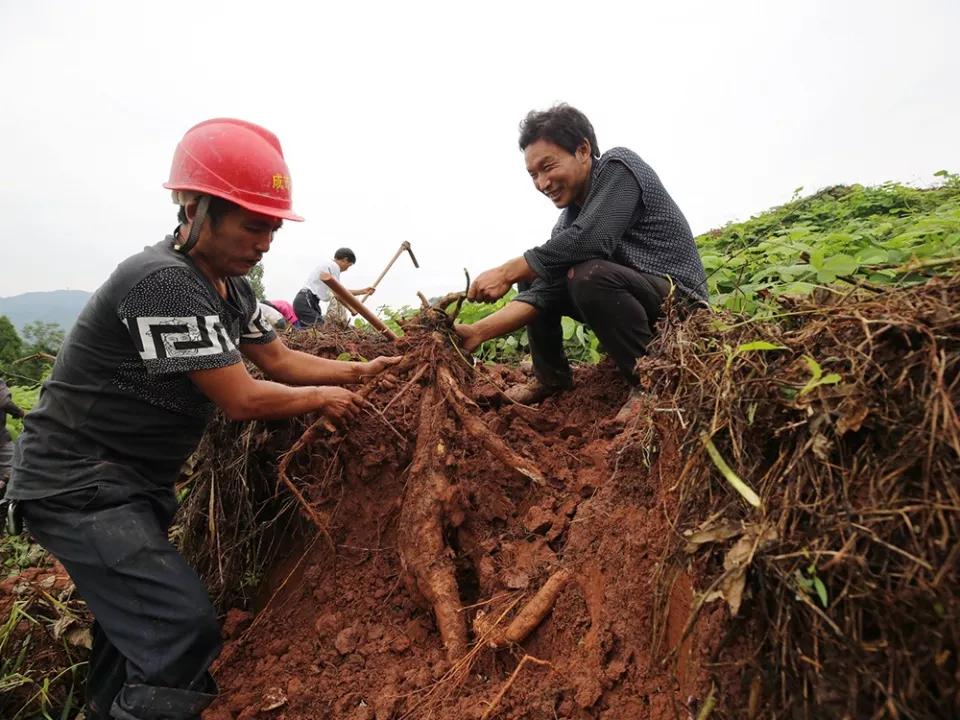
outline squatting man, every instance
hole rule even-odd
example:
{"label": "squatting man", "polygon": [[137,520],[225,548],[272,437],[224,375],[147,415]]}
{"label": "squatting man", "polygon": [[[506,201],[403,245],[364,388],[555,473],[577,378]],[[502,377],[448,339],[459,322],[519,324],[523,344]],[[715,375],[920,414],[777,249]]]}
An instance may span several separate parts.
{"label": "squatting man", "polygon": [[[200,579],[168,541],[167,531],[177,505],[173,487],[185,459],[194,451],[216,406],[232,420],[279,419],[316,411],[338,425],[354,419],[364,401],[343,386],[382,372],[400,359],[380,357],[368,363],[337,362],[288,349],[262,317],[246,275],[267,251],[284,220],[302,221],[292,210],[290,176],[278,139],[266,129],[240,120],[216,119],[190,128],[176,149],[168,184],[179,210],[179,225],[170,236],[122,262],[86,305],[62,347],[35,410],[27,415],[14,458],[8,497],[15,501],[33,537],[62,562],[96,619],[87,683],[87,719],[174,720],[197,718],[218,692],[207,669],[222,647],[217,617]],[[256,380],[247,372],[244,357],[273,380]]]}
{"label": "squatting man", "polygon": [[[635,385],[635,360],[646,353],[664,300],[674,291],[681,308],[707,304],[706,278],[689,225],[652,168],[630,149],[617,147],[600,154],[594,129],[585,114],[563,103],[543,112],[531,111],[520,125],[519,143],[532,184],[562,211],[548,241],[478,276],[469,288],[468,299],[491,302],[503,297],[515,282],[520,292],[504,308],[473,324],[455,326],[468,352],[488,340],[527,326],[535,380],[508,390],[508,396],[521,403],[535,403],[572,386],[572,372],[563,348],[562,315],[588,323],[623,375]],[[616,419],[623,423],[636,413],[639,395],[634,389]]]}

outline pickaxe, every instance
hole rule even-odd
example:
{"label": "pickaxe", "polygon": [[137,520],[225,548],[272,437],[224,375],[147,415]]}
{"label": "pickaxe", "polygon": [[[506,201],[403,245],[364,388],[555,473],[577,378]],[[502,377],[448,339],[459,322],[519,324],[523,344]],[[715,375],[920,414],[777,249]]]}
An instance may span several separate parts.
{"label": "pickaxe", "polygon": [[[415,267],[419,268],[418,262],[412,251],[410,241],[404,241],[389,262],[385,268],[370,287],[375,289],[383,278],[401,254],[405,251],[408,253]],[[360,303],[363,304],[370,294],[361,295]]]}
{"label": "pickaxe", "polygon": [[398,340],[397,335],[390,330],[371,310],[365,307],[329,273],[321,272],[319,278],[325,283],[344,306],[352,310],[354,314],[358,313],[389,339]]}

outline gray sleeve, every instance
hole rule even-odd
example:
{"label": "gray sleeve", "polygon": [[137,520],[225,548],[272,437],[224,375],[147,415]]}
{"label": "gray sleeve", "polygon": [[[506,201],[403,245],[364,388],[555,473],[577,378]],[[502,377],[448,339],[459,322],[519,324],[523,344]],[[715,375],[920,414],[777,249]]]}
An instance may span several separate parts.
{"label": "gray sleeve", "polygon": [[569,295],[566,276],[562,276],[554,280],[545,280],[541,278],[537,278],[527,287],[522,288],[514,298],[515,301],[523,302],[533,306],[539,310],[546,311],[568,303]]}
{"label": "gray sleeve", "polygon": [[641,188],[631,171],[620,161],[610,161],[599,173],[579,215],[570,226],[556,233],[549,241],[524,253],[524,257],[529,265],[540,278],[550,280],[562,277],[568,268],[590,259],[611,259],[621,239],[628,228],[641,201]]}
{"label": "gray sleeve", "polygon": [[239,278],[236,288],[243,306],[244,314],[243,324],[240,333],[240,344],[267,344],[277,337],[273,327],[264,316],[262,310],[251,285],[246,278]]}

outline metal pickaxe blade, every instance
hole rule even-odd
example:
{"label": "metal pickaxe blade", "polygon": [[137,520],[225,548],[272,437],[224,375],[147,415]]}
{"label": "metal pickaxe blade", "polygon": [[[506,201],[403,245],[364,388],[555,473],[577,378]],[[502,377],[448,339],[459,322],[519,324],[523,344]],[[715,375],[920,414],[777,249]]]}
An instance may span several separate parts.
{"label": "metal pickaxe blade", "polygon": [[405,241],[402,246],[405,245],[405,248],[410,257],[411,260],[416,268],[419,269],[419,264],[413,252],[409,242]]}
{"label": "metal pickaxe blade", "polygon": [[[375,289],[380,282],[401,254],[405,251],[409,254],[411,260],[416,268],[419,269],[419,264],[415,256],[412,251],[411,245],[409,241],[404,241],[389,262],[385,268],[370,287]],[[370,294],[361,295],[360,303],[364,303]]]}

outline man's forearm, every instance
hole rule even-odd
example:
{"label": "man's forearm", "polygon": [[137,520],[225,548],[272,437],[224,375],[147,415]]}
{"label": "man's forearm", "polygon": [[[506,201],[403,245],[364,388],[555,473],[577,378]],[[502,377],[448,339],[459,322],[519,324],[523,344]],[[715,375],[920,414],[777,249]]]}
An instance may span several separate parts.
{"label": "man's forearm", "polygon": [[292,387],[267,380],[257,380],[249,392],[233,399],[231,403],[220,406],[230,420],[235,421],[284,419],[319,410],[324,406],[321,387]]}
{"label": "man's forearm", "polygon": [[503,270],[505,277],[511,284],[522,281],[532,281],[538,276],[529,265],[523,256],[519,256],[508,261],[501,266]]}
{"label": "man's forearm", "polygon": [[522,255],[506,262],[499,266],[483,272],[471,283],[467,296],[469,300],[477,300],[483,302],[491,302],[499,299],[507,293],[513,283],[520,281],[528,281],[538,277]]}
{"label": "man's forearm", "polygon": [[470,325],[476,344],[493,338],[500,337],[525,326],[534,320],[540,312],[537,308],[525,302],[519,301],[512,301],[496,312]]}
{"label": "man's forearm", "polygon": [[291,350],[285,354],[283,363],[271,369],[270,374],[271,379],[281,382],[296,385],[340,385],[358,383],[366,373],[365,368],[366,363],[340,361],[317,357],[301,351]]}

